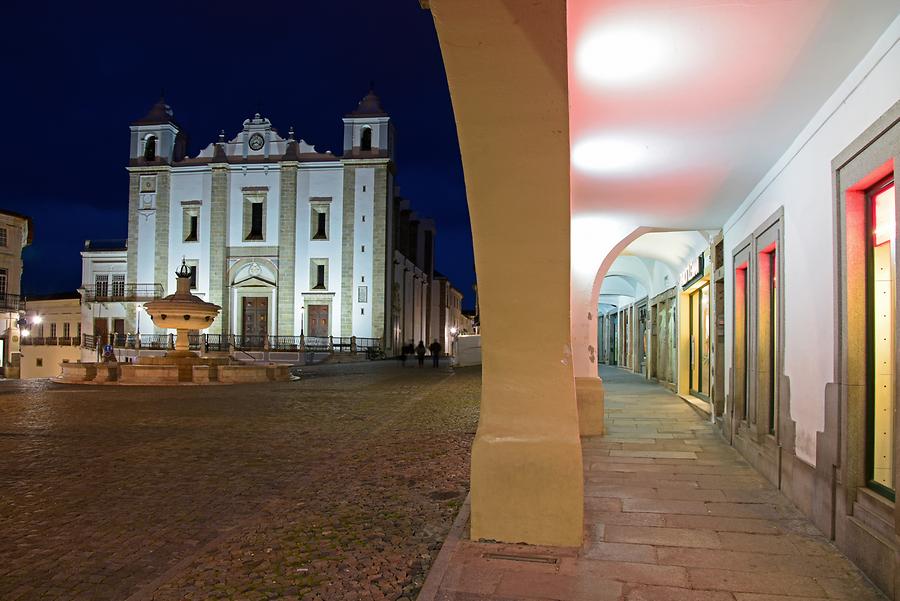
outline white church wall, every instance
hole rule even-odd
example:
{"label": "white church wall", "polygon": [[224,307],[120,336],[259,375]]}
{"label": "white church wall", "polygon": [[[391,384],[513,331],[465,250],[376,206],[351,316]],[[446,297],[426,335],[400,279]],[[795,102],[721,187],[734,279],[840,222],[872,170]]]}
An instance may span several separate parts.
{"label": "white church wall", "polygon": [[[790,380],[791,415],[796,422],[796,455],[803,460],[814,465],[816,454],[816,432],[824,430],[824,397],[826,383],[834,380],[833,281],[834,258],[831,251],[834,241],[831,161],[900,97],[900,45],[895,44],[900,36],[900,23],[898,19],[816,115],[805,129],[724,227],[726,298],[733,298],[733,250],[749,235],[780,208],[784,207],[784,274],[783,278],[785,338],[784,373]],[[733,311],[730,301],[726,306],[726,348],[732,348]],[[726,374],[731,369],[731,355],[726,354]]]}
{"label": "white church wall", "polygon": [[[355,191],[355,224],[353,264],[354,281],[353,290],[352,330],[357,336],[372,337],[372,318],[373,266],[374,253],[373,240],[374,206],[374,168],[358,168],[356,172]],[[360,287],[365,287],[365,302],[360,302],[359,291]],[[365,252],[361,251],[364,246]]]}
{"label": "white church wall", "polygon": [[[205,167],[194,170],[183,170],[173,171],[171,178],[171,204],[169,228],[169,247],[166,291],[175,291],[175,272],[180,266],[183,258],[189,263],[197,262],[197,287],[194,293],[202,296],[208,294],[209,286],[210,220],[211,171]],[[200,201],[198,229],[198,242],[187,242],[184,239],[188,233],[184,231],[184,202]]]}
{"label": "white church wall", "polygon": [[[229,231],[228,236],[228,245],[236,247],[278,246],[278,232],[280,197],[280,170],[276,163],[265,165],[241,166],[230,165],[228,212]],[[243,205],[244,201],[244,189],[252,187],[266,187],[265,219],[264,240],[244,240]]]}

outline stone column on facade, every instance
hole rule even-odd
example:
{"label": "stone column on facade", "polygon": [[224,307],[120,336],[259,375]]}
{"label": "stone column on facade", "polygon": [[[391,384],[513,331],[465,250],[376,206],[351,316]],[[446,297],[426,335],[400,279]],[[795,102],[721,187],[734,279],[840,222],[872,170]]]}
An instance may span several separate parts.
{"label": "stone column on facade", "polygon": [[210,209],[209,281],[209,301],[222,307],[221,314],[207,331],[212,334],[227,334],[230,321],[229,300],[225,298],[227,269],[226,263],[227,259],[226,252],[228,244],[227,233],[228,191],[229,180],[227,163],[211,164],[212,171]]}
{"label": "stone column on facade", "polygon": [[280,179],[280,213],[278,239],[278,278],[277,335],[292,336],[294,332],[295,306],[296,244],[297,182],[299,163],[292,161],[281,162]]}
{"label": "stone column on facade", "polygon": [[354,276],[355,232],[356,227],[355,218],[355,196],[356,166],[344,166],[342,204],[342,236],[341,243],[342,257],[341,280],[341,335],[346,337],[354,334],[352,326],[354,301],[353,300]]}
{"label": "stone column on facade", "polygon": [[[131,171],[129,175],[128,218],[128,226],[126,261],[126,282],[130,284],[137,284],[138,252],[138,213],[140,198],[140,173]],[[125,324],[126,330],[133,332],[136,328],[136,316],[141,307],[137,305],[128,305],[126,311]]]}
{"label": "stone column on facade", "polygon": [[381,164],[374,167],[374,202],[372,255],[373,259],[371,304],[372,310],[372,336],[377,339],[383,339],[387,356],[397,351],[392,347],[392,338],[389,324],[392,311],[393,288],[391,271],[393,251],[389,242],[388,230],[391,226],[389,219],[388,203],[394,202],[388,193],[388,164]]}
{"label": "stone column on facade", "polygon": [[168,295],[169,291],[167,284],[169,280],[169,255],[170,197],[170,172],[166,170],[157,173],[156,190],[156,226],[155,230],[156,236],[156,254],[154,268],[154,282],[161,284]]}
{"label": "stone column on facade", "polygon": [[555,0],[538,0],[527,3],[485,3],[478,0],[431,0],[453,102],[463,161],[474,241],[482,327],[483,374],[481,416],[472,453],[471,504],[471,539],[580,547],[583,535],[583,471],[571,346],[570,315],[570,211],[566,30],[566,4]]}

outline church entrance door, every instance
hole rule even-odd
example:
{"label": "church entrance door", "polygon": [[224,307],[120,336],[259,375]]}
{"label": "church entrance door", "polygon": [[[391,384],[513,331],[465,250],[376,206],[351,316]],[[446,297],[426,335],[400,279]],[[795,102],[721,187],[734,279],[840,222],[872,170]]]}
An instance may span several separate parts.
{"label": "church entrance door", "polygon": [[329,326],[328,322],[329,316],[329,309],[328,305],[308,305],[309,332],[309,336],[316,337],[325,337],[329,336]]}
{"label": "church entrance door", "polygon": [[244,297],[243,301],[242,324],[242,334],[245,339],[245,344],[258,340],[260,345],[267,332],[268,326],[268,297]]}

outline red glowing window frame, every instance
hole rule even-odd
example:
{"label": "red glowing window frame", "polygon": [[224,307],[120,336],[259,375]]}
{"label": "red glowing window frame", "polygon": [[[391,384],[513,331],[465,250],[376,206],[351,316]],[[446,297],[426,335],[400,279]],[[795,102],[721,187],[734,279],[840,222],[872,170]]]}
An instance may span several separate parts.
{"label": "red glowing window frame", "polygon": [[887,242],[893,242],[896,234],[895,189],[895,181],[891,181],[879,189],[872,197],[873,225],[873,240],[874,246],[879,246]]}

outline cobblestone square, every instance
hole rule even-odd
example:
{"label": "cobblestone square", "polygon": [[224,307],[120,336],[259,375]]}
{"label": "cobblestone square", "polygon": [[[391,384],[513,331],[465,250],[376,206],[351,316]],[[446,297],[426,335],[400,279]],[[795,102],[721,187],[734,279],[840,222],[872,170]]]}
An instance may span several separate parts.
{"label": "cobblestone square", "polygon": [[55,385],[45,381],[0,381],[0,599],[168,600],[173,599],[413,599],[467,491],[470,447],[478,419],[480,371],[419,368],[381,362],[312,367],[300,381],[260,385],[204,387],[84,387]]}

